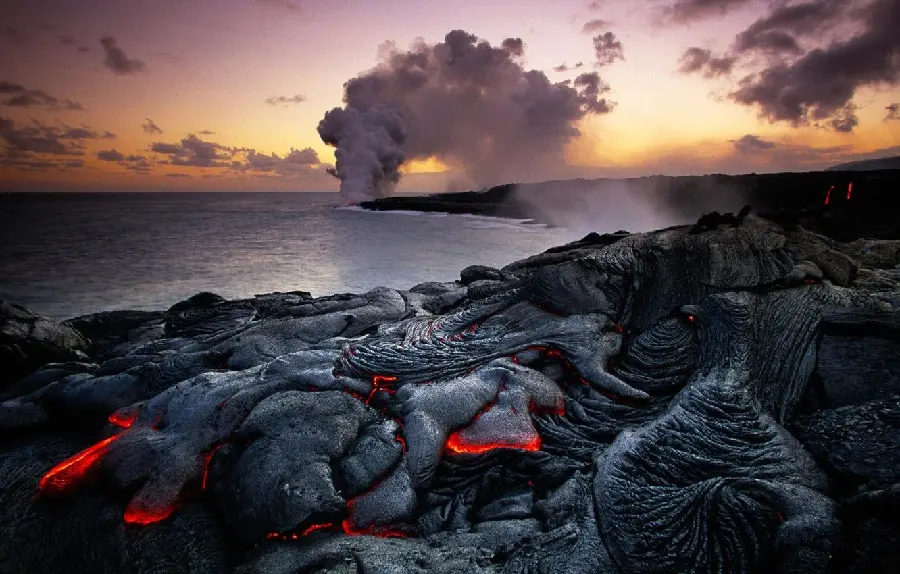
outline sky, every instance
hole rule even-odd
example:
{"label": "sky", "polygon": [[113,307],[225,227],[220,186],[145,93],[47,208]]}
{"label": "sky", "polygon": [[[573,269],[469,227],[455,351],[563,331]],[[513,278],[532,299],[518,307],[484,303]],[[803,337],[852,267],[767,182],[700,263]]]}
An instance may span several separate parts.
{"label": "sky", "polygon": [[3,0],[0,13],[0,190],[283,190],[334,191],[357,184],[363,195],[469,189],[507,181],[812,170],[852,160],[900,154],[900,0],[105,0]]}

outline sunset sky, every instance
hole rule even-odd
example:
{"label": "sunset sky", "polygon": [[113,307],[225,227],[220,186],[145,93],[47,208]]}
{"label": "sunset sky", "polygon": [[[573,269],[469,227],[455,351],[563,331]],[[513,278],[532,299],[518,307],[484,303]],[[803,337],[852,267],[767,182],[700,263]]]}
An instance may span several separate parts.
{"label": "sunset sky", "polygon": [[[554,84],[595,71],[610,90],[601,92],[608,106],[591,110],[575,121],[579,134],[566,139],[561,162],[523,171],[521,179],[755,172],[815,169],[854,159],[900,154],[900,0],[808,0],[804,2],[749,0],[81,0],[9,0],[0,9],[0,190],[337,190],[339,182],[324,171],[335,162],[334,149],[323,142],[315,128],[328,110],[342,106],[343,83],[373,68],[391,50],[404,53],[418,37],[428,46],[443,42],[449,31],[461,29],[499,48],[507,38],[521,38],[524,49],[510,56],[525,70],[539,70]],[[399,191],[439,191],[488,183],[450,153],[406,163]]]}

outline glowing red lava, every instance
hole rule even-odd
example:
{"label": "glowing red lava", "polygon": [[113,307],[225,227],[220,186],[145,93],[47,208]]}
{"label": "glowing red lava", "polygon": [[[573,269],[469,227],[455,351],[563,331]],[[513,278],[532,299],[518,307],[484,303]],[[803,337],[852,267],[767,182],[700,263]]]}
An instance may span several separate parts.
{"label": "glowing red lava", "polygon": [[123,519],[125,523],[143,526],[150,525],[164,520],[173,514],[177,507],[175,505],[171,505],[157,511],[134,508],[130,505],[126,508]]}
{"label": "glowing red lava", "polygon": [[203,468],[201,483],[201,490],[205,491],[207,484],[210,463],[216,453],[225,443],[221,443],[214,446],[211,450],[204,454],[202,458]]}
{"label": "glowing red lava", "polygon": [[42,494],[60,494],[70,488],[75,486],[87,475],[89,471],[108,451],[110,444],[121,435],[113,435],[65,460],[54,467],[41,478],[38,491]]}
{"label": "glowing red lava", "polygon": [[691,323],[695,323],[696,319],[697,318],[693,315],[687,315],[686,320]]}
{"label": "glowing red lava", "polygon": [[373,375],[372,388],[368,396],[365,401],[366,406],[370,403],[375,394],[379,391],[383,391],[389,394],[395,393],[396,391],[392,386],[397,380],[397,376]]}
{"label": "glowing red lava", "polygon": [[851,182],[848,187],[847,193],[846,196],[846,200],[851,200],[852,193],[853,189],[853,183]]}
{"label": "glowing red lava", "polygon": [[130,428],[132,426],[138,415],[138,411],[136,408],[135,410],[123,412],[121,411],[117,411],[111,414],[108,419],[109,422],[118,426],[124,429]]}
{"label": "glowing red lava", "polygon": [[358,528],[353,525],[351,518],[347,518],[342,523],[342,528],[345,534],[351,536],[356,536],[365,535],[383,538],[407,538],[410,536],[406,533],[398,530],[393,530],[387,527],[371,526],[364,528]]}
{"label": "glowing red lava", "polygon": [[301,534],[301,536],[306,536],[314,532],[334,527],[334,523],[322,523],[320,524],[313,524],[306,528]]}
{"label": "glowing red lava", "polygon": [[467,443],[462,437],[459,430],[450,435],[445,447],[448,452],[455,454],[481,454],[498,449],[513,449],[531,451],[537,451],[541,450],[541,441],[539,435],[526,443],[509,443],[501,442],[482,444]]}
{"label": "glowing red lava", "polygon": [[835,186],[833,184],[828,190],[824,201],[824,205],[827,206],[829,205],[832,191],[833,191]]}

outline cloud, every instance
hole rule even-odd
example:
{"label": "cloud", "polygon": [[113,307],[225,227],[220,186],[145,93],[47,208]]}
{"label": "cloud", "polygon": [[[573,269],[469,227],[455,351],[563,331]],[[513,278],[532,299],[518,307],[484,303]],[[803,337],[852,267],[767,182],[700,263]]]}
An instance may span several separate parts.
{"label": "cloud", "polygon": [[289,11],[295,12],[300,10],[299,6],[293,2],[289,0],[257,0],[260,4],[264,4],[288,10]]}
{"label": "cloud", "polygon": [[441,42],[430,44],[418,39],[407,52],[387,45],[377,67],[345,82],[345,107],[329,110],[317,128],[324,142],[336,147],[336,174],[342,181],[341,191],[349,202],[388,193],[400,177],[399,167],[408,160],[434,158],[465,173],[473,185],[485,185],[542,176],[548,167],[564,165],[563,150],[579,134],[578,123],[589,114],[608,112],[613,106],[602,96],[608,89],[595,74],[573,84],[550,81],[542,71],[526,70],[517,55],[461,30],[450,31]]}
{"label": "cloud", "polygon": [[750,153],[773,149],[777,145],[773,142],[764,140],[755,135],[748,134],[736,140],[729,140],[737,151],[743,153]]}
{"label": "cloud", "polygon": [[601,67],[607,66],[612,64],[617,60],[625,60],[624,56],[623,45],[612,32],[605,32],[592,38],[596,59],[596,66]]}
{"label": "cloud", "polygon": [[578,69],[583,67],[583,62],[579,62],[569,67],[565,62],[559,65],[552,68],[554,72],[564,72]]}
{"label": "cloud", "polygon": [[674,3],[663,8],[663,13],[668,17],[675,21],[683,23],[706,18],[713,16],[720,16],[732,11],[757,2],[759,0],[676,0]]}
{"label": "cloud", "polygon": [[4,80],[0,80],[0,95],[6,96],[0,104],[13,107],[43,107],[49,111],[83,111],[85,108],[79,103],[66,99],[61,100],[41,90],[29,89],[21,85],[10,82]]}
{"label": "cloud", "polygon": [[20,44],[25,44],[29,39],[28,35],[21,29],[13,26],[5,26],[2,31],[2,36],[10,40],[15,43]]}
{"label": "cloud", "polygon": [[105,36],[100,39],[100,42],[105,54],[104,65],[118,75],[127,75],[134,74],[143,70],[145,66],[144,62],[140,60],[128,58],[124,51],[119,46],[115,38],[109,36]]}
{"label": "cloud", "polygon": [[588,6],[589,10],[595,11],[599,11],[603,9],[605,4],[604,0],[594,0]]}
{"label": "cloud", "polygon": [[97,158],[104,161],[117,162],[124,161],[125,157],[123,154],[119,152],[114,149],[104,150],[97,152]]}
{"label": "cloud", "polygon": [[188,174],[182,173],[168,173],[164,175],[166,176],[164,177],[174,178],[192,178],[192,176]]}
{"label": "cloud", "polygon": [[[774,2],[773,8],[736,36],[729,53],[719,59],[735,67],[740,66],[749,70],[732,88],[729,98],[736,103],[755,108],[761,117],[772,122],[784,122],[798,127],[812,123],[828,125],[837,132],[851,132],[859,123],[855,113],[856,105],[853,100],[859,90],[868,87],[895,87],[900,81],[900,0],[807,0],[799,3]],[[707,68],[697,64],[705,57],[712,62],[711,52],[692,47],[682,58],[681,70],[687,73]],[[705,70],[707,78],[718,75]]]}
{"label": "cloud", "polygon": [[600,31],[605,29],[609,27],[609,22],[599,19],[594,19],[584,24],[582,28],[582,33],[590,34],[594,34]]}
{"label": "cloud", "polygon": [[86,127],[70,127],[63,124],[56,126],[47,125],[34,121],[26,125],[17,125],[14,121],[0,117],[0,138],[6,155],[38,154],[61,155],[83,155],[83,141],[90,139],[112,139],[116,136],[109,132],[98,132]]}
{"label": "cloud", "polygon": [[691,47],[684,52],[679,61],[678,71],[683,74],[699,73],[706,78],[713,78],[723,76],[730,74],[737,59],[730,57],[725,57],[717,58],[712,56],[711,50],[704,49],[697,47]]}
{"label": "cloud", "polygon": [[900,103],[893,103],[888,105],[885,109],[887,113],[884,119],[886,121],[900,120]]}
{"label": "cloud", "polygon": [[282,96],[272,97],[266,98],[265,103],[269,105],[280,105],[278,104],[289,105],[298,104],[307,100],[303,95],[298,94],[290,97]]}
{"label": "cloud", "polygon": [[201,135],[215,135],[216,132],[204,129],[197,132],[197,133]]}
{"label": "cloud", "polygon": [[254,150],[249,150],[246,154],[246,163],[242,164],[238,163],[235,168],[244,171],[273,172],[288,176],[308,172],[312,169],[323,166],[315,150],[308,148],[297,150],[292,148],[288,154],[282,157],[274,153],[268,155],[259,153]]}
{"label": "cloud", "polygon": [[502,41],[502,48],[512,56],[519,57],[523,55],[525,46],[523,40],[520,38],[507,38]]}
{"label": "cloud", "polygon": [[238,150],[213,142],[202,140],[192,133],[177,143],[154,142],[149,149],[157,153],[168,155],[168,163],[172,165],[213,168],[231,167],[229,161]]}
{"label": "cloud", "polygon": [[144,132],[150,134],[162,134],[163,130],[150,118],[145,118],[146,121],[141,126]]}
{"label": "cloud", "polygon": [[830,124],[834,130],[834,131],[842,133],[850,133],[859,123],[856,113],[856,107],[852,102],[847,104],[832,117]]}

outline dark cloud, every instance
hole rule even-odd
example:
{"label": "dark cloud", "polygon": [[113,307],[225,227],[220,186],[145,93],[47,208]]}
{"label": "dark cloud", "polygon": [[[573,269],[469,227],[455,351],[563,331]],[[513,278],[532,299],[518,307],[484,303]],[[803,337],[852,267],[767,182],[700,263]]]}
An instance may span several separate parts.
{"label": "dark cloud", "polygon": [[5,26],[2,31],[2,36],[10,40],[15,43],[20,44],[25,44],[29,40],[29,36],[22,29],[12,26]]}
{"label": "dark cloud", "polygon": [[777,145],[773,142],[764,140],[755,135],[748,134],[736,140],[729,140],[737,151],[743,153],[749,153],[763,151],[773,149]]}
{"label": "dark cloud", "polygon": [[215,132],[213,131],[208,130],[204,129],[197,132],[198,134],[203,135],[215,135]]}
{"label": "dark cloud", "polygon": [[853,103],[848,103],[832,117],[830,124],[834,130],[834,131],[842,133],[850,133],[858,124],[858,118],[856,114],[856,107]]}
{"label": "dark cloud", "polygon": [[83,111],[84,107],[79,103],[66,99],[61,100],[41,90],[29,89],[21,85],[10,82],[4,80],[0,80],[0,95],[6,96],[0,104],[15,107],[43,107],[49,111]]}
{"label": "dark cloud", "polygon": [[600,31],[605,29],[609,27],[609,22],[599,19],[594,19],[584,24],[582,28],[582,32],[588,34],[594,34]]}
{"label": "dark cloud", "polygon": [[888,105],[885,109],[887,113],[884,119],[886,121],[900,120],[900,103],[893,103]]}
{"label": "dark cloud", "polygon": [[[776,2],[771,10],[737,35],[729,53],[721,59],[752,70],[740,79],[728,96],[737,103],[756,108],[762,117],[772,122],[786,122],[798,127],[814,123],[827,125],[839,132],[850,132],[859,124],[853,100],[859,90],[868,87],[892,87],[900,84],[900,7],[900,0],[808,0],[800,3]],[[682,59],[682,71],[697,71],[698,59],[692,59],[704,50],[692,47]]]}
{"label": "dark cloud", "polygon": [[128,58],[125,52],[119,46],[115,38],[109,36],[105,36],[100,39],[100,43],[104,51],[105,57],[103,64],[118,75],[130,75],[142,71],[146,65],[141,60]]}
{"label": "dark cloud", "polygon": [[525,46],[523,40],[520,38],[505,38],[502,43],[502,48],[507,51],[510,55],[519,57],[523,55]]}
{"label": "dark cloud", "polygon": [[595,74],[572,85],[551,82],[543,72],[524,69],[518,57],[460,29],[448,32],[443,41],[432,45],[419,40],[407,52],[389,46],[383,51],[380,65],[345,83],[345,107],[329,110],[317,128],[324,142],[337,148],[335,174],[342,180],[341,192],[349,202],[388,193],[400,177],[399,168],[407,160],[434,157],[452,167],[464,171],[474,186],[545,176],[545,167],[563,165],[563,147],[579,134],[578,123],[588,114],[608,112],[612,105],[600,95],[609,90]]}
{"label": "dark cloud", "polygon": [[741,8],[747,5],[752,5],[758,2],[758,0],[677,0],[664,8],[664,13],[673,20],[680,22],[687,22],[714,16],[720,16],[725,14],[730,11]]}
{"label": "dark cloud", "polygon": [[596,66],[601,67],[611,65],[617,60],[624,60],[624,52],[622,44],[612,32],[605,32],[592,38],[596,59]]}
{"label": "dark cloud", "polygon": [[783,53],[798,55],[804,52],[798,39],[808,36],[816,35],[833,25],[854,2],[845,0],[812,0],[801,4],[779,4],[767,15],[757,20],[735,38],[733,49],[737,54],[756,50],[776,54]]}
{"label": "dark cloud", "polygon": [[563,63],[558,66],[553,67],[553,72],[564,72],[578,69],[583,67],[583,62],[578,62],[570,67],[565,63]]}
{"label": "dark cloud", "polygon": [[104,161],[116,162],[120,162],[125,160],[125,156],[121,153],[114,149],[104,150],[97,152],[97,158]]}
{"label": "dark cloud", "polygon": [[239,150],[216,143],[202,140],[192,133],[178,143],[172,144],[160,142],[156,142],[151,145],[151,151],[168,155],[168,163],[172,165],[213,168],[229,167],[231,157]]}
{"label": "dark cloud", "polygon": [[264,4],[288,10],[289,11],[295,12],[300,10],[300,7],[295,3],[289,0],[257,0],[260,4]]}
{"label": "dark cloud", "polygon": [[234,165],[235,169],[265,172],[273,172],[285,175],[291,175],[306,172],[321,165],[320,159],[315,151],[310,148],[299,150],[292,149],[286,156],[282,157],[274,153],[269,155],[258,153],[254,149],[246,153],[246,163]]}
{"label": "dark cloud", "polygon": [[168,173],[164,175],[166,176],[164,177],[174,178],[192,178],[192,176],[188,174],[182,173]]}
{"label": "dark cloud", "polygon": [[723,57],[719,58],[713,57],[711,50],[704,49],[697,47],[691,47],[686,50],[679,60],[679,72],[683,74],[701,73],[705,78],[711,78],[723,76],[730,74],[737,59],[730,57]]}
{"label": "dark cloud", "polygon": [[86,127],[65,127],[59,134],[60,139],[73,139],[77,140],[92,139],[115,139],[116,135],[108,131],[98,132]]}
{"label": "dark cloud", "polygon": [[162,134],[163,130],[150,118],[145,118],[146,122],[142,124],[142,128],[145,133],[154,134]]}
{"label": "dark cloud", "polygon": [[605,2],[602,0],[594,0],[589,4],[588,8],[591,10],[595,11],[599,11],[603,9],[604,7]]}
{"label": "dark cloud", "polygon": [[0,117],[0,141],[3,145],[6,155],[40,154],[61,155],[83,155],[83,141],[89,139],[110,139],[116,137],[109,132],[98,132],[86,127],[51,126],[34,121],[25,125],[17,125],[11,120]]}
{"label": "dark cloud", "polygon": [[266,98],[265,103],[269,105],[277,105],[281,104],[286,105],[298,104],[307,100],[303,95],[298,94],[290,97],[282,96],[272,97]]}

